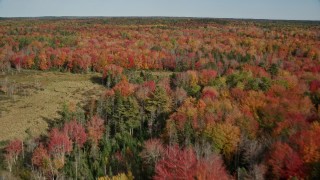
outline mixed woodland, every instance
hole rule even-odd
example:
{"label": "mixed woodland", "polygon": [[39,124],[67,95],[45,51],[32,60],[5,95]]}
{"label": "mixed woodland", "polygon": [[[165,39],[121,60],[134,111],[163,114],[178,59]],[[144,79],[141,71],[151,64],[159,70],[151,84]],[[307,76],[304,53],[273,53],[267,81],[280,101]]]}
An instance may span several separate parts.
{"label": "mixed woodland", "polygon": [[47,133],[38,137],[29,136],[25,139],[13,139],[7,142],[1,152],[1,168],[22,179],[195,179],[199,180],[230,179],[320,179],[320,22],[213,19],[169,18],[29,18],[27,19],[0,19],[0,72],[5,73],[27,69],[73,73],[99,72],[105,91],[98,99],[94,99],[83,106],[66,102],[61,109],[61,117],[50,125]]}

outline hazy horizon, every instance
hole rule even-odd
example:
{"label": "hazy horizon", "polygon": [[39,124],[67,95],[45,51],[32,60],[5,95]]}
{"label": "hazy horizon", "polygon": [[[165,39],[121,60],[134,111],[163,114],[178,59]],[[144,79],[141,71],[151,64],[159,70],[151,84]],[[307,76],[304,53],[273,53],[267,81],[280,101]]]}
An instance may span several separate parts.
{"label": "hazy horizon", "polygon": [[271,0],[267,1],[259,0],[244,0],[240,2],[233,0],[226,0],[222,2],[217,0],[206,0],[195,2],[188,0],[177,0],[173,1],[165,0],[160,1],[150,0],[140,0],[134,1],[116,0],[70,0],[66,1],[60,0],[0,0],[0,17],[45,17],[49,16],[54,17],[137,17],[179,17],[212,18],[252,19],[288,20],[305,20],[320,21],[320,0],[308,0],[304,1],[298,0]]}

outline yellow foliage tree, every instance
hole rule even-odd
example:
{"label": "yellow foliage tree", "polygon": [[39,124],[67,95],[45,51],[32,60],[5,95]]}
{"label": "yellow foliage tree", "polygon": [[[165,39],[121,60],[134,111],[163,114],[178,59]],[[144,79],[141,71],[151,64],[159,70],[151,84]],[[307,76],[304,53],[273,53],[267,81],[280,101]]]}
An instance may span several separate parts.
{"label": "yellow foliage tree", "polygon": [[214,124],[208,127],[207,128],[205,132],[206,136],[213,142],[213,149],[216,151],[220,152],[227,157],[231,157],[230,156],[236,149],[240,140],[240,128],[229,123],[217,123],[219,124]]}
{"label": "yellow foliage tree", "polygon": [[131,172],[130,170],[127,174],[123,173],[121,173],[117,175],[110,177],[107,176],[103,177],[99,177],[98,180],[133,180],[134,178],[134,177]]}

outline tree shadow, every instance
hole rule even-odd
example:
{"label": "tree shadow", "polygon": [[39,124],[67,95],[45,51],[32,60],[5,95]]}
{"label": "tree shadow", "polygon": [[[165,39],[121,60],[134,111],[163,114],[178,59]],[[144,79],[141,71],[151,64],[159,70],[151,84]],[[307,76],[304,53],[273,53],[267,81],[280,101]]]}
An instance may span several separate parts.
{"label": "tree shadow", "polygon": [[99,84],[99,85],[103,86],[104,82],[103,78],[99,76],[94,76],[90,78],[90,81],[95,84]]}
{"label": "tree shadow", "polygon": [[[51,130],[53,128],[60,128],[62,126],[63,122],[62,123],[62,118],[49,118],[42,116],[41,117],[48,125],[48,130]],[[61,112],[57,112],[60,114],[61,116]]]}

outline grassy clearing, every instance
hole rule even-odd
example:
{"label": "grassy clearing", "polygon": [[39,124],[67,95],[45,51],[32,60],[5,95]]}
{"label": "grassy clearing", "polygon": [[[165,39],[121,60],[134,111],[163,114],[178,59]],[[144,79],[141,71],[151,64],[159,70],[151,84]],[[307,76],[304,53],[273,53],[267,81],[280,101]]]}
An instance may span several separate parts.
{"label": "grassy clearing", "polygon": [[[94,98],[96,99],[102,94],[105,89],[105,87],[101,85],[101,74],[97,73],[78,74],[55,72],[48,72],[29,70],[24,70],[19,73],[15,72],[5,75],[0,73],[0,147],[3,146],[1,143],[5,144],[5,141],[16,138],[23,139],[27,136],[27,131],[33,136],[45,134],[48,128],[48,123],[55,120],[60,117],[59,113],[64,103],[68,103],[79,104],[81,107]],[[169,77],[173,72],[159,71],[146,71],[157,78]],[[142,71],[132,71],[130,77],[138,76]]]}
{"label": "grassy clearing", "polygon": [[0,94],[0,142],[16,138],[22,139],[27,136],[26,130],[30,131],[31,135],[36,136],[45,133],[48,127],[48,122],[59,118],[59,111],[63,104],[69,102],[82,105],[89,100],[93,98],[97,98],[105,89],[99,82],[99,78],[101,75],[97,73],[77,74],[54,72],[28,71],[25,70],[19,73],[0,75],[0,87],[2,88]]}

